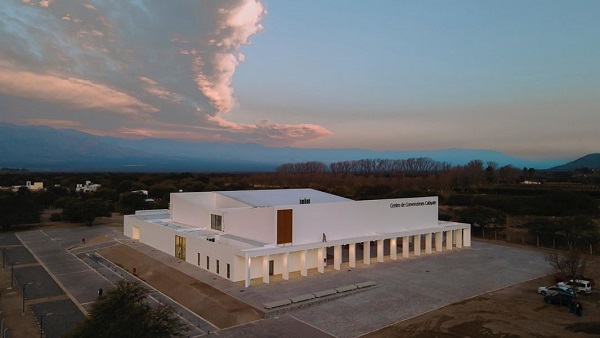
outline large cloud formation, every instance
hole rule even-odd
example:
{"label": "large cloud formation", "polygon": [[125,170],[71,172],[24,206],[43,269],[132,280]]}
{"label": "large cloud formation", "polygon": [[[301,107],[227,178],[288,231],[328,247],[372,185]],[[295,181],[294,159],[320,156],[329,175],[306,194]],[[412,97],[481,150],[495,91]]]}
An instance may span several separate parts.
{"label": "large cloud formation", "polygon": [[262,30],[261,22],[267,11],[259,0],[171,1],[103,0],[78,1],[66,0],[6,0],[0,8],[0,106],[0,116],[6,121],[66,126],[100,134],[139,137],[162,137],[199,140],[252,141],[272,145],[286,145],[331,134],[326,128],[311,124],[282,124],[261,120],[253,124],[237,123],[227,119],[227,115],[236,104],[232,82],[236,69],[244,60],[241,48],[249,43],[250,37]]}

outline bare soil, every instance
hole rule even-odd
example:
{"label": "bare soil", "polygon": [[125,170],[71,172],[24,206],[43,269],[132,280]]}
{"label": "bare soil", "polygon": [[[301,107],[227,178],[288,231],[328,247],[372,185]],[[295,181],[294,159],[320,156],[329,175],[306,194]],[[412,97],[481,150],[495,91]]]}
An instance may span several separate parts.
{"label": "bare soil", "polygon": [[[554,284],[553,276],[546,276],[459,302],[393,325],[366,335],[366,337],[403,337],[426,338],[477,337],[502,338],[535,337],[600,337],[600,291],[594,290],[590,295],[578,295],[578,301],[582,304],[584,309],[582,318],[569,314],[568,307],[545,303],[542,296],[537,293],[537,287]],[[600,275],[600,259],[596,258],[588,270],[591,277],[597,280]]]}
{"label": "bare soil", "polygon": [[252,307],[214,288],[160,262],[124,245],[119,245],[100,250],[100,254],[114,263],[131,272],[134,266],[136,270],[136,275],[150,285],[175,300],[203,318],[220,328],[225,328],[254,321],[261,318],[257,311]]}

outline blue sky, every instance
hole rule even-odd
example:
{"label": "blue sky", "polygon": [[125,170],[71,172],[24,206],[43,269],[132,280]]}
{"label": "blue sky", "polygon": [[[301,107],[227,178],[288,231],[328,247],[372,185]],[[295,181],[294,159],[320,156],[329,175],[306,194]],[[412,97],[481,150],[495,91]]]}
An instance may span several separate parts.
{"label": "blue sky", "polygon": [[123,1],[11,0],[0,8],[0,119],[7,122],[37,124],[74,128],[95,134],[128,137],[156,137],[233,142],[255,142],[276,146],[410,150],[456,148],[494,149],[518,156],[534,158],[572,158],[599,151],[600,132],[600,1],[326,1],[244,0],[163,2]]}

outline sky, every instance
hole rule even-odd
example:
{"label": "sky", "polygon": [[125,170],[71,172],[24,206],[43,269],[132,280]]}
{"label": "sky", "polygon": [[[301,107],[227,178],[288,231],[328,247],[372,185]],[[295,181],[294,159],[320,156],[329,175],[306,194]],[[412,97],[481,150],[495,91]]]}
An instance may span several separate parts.
{"label": "sky", "polygon": [[600,151],[600,0],[563,0],[460,0],[380,0],[376,1],[218,0],[154,1],[132,0],[2,0],[0,7],[0,122],[70,128],[94,134],[130,138],[158,138],[228,142],[254,142],[269,146],[290,146],[304,148],[359,148],[376,150],[491,149],[526,158],[573,158]]}

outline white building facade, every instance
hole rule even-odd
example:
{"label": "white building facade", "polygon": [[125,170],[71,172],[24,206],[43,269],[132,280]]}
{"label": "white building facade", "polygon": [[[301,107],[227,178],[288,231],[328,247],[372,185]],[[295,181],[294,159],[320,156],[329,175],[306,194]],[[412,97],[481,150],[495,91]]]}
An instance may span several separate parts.
{"label": "white building facade", "polygon": [[372,260],[383,263],[386,256],[392,260],[414,255],[471,246],[470,224],[438,221],[438,197],[433,197],[356,201],[311,189],[282,189],[272,190],[172,193],[170,210],[139,211],[124,218],[124,234],[139,241],[234,282],[242,281],[249,287],[252,279],[261,278],[264,283],[269,283],[270,276],[279,275],[288,280],[291,272],[306,276],[310,268],[324,274],[326,264],[339,271],[343,263],[353,268],[358,264],[371,264]]}

